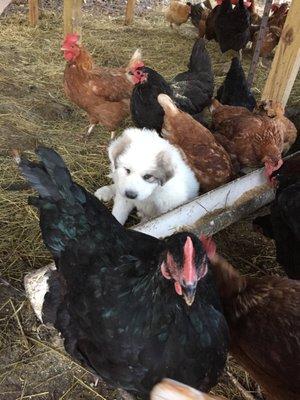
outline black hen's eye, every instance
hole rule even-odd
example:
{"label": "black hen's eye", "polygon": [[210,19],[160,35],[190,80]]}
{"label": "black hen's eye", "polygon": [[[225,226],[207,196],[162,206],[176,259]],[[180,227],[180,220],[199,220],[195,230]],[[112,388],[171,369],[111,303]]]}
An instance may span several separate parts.
{"label": "black hen's eye", "polygon": [[153,175],[147,174],[146,173],[143,177],[143,179],[147,181],[153,178]]}
{"label": "black hen's eye", "polygon": [[126,173],[129,175],[131,171],[130,169],[126,168],[125,169]]}

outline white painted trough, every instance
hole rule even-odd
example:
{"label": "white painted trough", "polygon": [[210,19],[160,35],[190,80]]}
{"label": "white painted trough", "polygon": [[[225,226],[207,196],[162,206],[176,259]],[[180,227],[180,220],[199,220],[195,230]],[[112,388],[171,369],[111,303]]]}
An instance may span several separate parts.
{"label": "white painted trough", "polygon": [[[188,230],[197,234],[204,233],[207,235],[212,235],[269,203],[274,199],[274,190],[268,185],[263,168],[254,171],[229,183],[196,198],[190,202],[145,223],[136,225],[132,229],[145,233],[158,238],[168,236],[177,231],[184,230]],[[41,303],[47,290],[47,286],[46,282],[50,273],[55,269],[54,262],[50,265],[30,273],[25,276],[24,282],[26,293],[38,318],[41,320]],[[288,158],[300,153],[298,152]]]}

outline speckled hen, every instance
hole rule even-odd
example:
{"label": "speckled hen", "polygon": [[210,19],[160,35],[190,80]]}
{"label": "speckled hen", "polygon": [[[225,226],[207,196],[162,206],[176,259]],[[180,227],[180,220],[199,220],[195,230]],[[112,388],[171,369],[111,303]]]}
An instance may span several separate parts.
{"label": "speckled hen", "polygon": [[230,157],[226,151],[215,139],[212,133],[188,114],[178,109],[168,95],[160,94],[157,99],[165,111],[163,130],[162,129],[163,136],[182,151],[187,162],[194,172],[200,184],[201,190],[208,191],[213,189],[233,179],[234,175],[233,166]]}

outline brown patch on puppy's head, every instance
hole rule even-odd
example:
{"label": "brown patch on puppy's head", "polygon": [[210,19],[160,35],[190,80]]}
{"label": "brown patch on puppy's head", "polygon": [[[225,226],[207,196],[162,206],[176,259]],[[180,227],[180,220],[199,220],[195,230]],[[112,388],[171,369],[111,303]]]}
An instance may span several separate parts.
{"label": "brown patch on puppy's head", "polygon": [[161,186],[162,186],[169,180],[174,176],[174,169],[170,155],[166,152],[162,151],[156,155],[156,167],[154,171],[153,170],[153,174],[159,181]]}

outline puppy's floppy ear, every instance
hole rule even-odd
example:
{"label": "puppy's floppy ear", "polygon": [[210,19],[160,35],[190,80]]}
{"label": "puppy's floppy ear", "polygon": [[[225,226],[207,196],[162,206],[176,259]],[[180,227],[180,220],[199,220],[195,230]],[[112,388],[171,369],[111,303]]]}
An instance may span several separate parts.
{"label": "puppy's floppy ear", "polygon": [[165,151],[161,151],[161,152],[157,154],[156,161],[156,169],[153,174],[159,181],[161,186],[162,186],[170,179],[174,176],[174,169],[173,167],[171,158],[169,154]]}
{"label": "puppy's floppy ear", "polygon": [[112,141],[108,149],[108,153],[112,168],[113,172],[116,169],[117,165],[117,161],[118,157],[122,154],[129,145],[131,141],[131,140],[127,135],[123,134],[118,138],[117,139]]}

